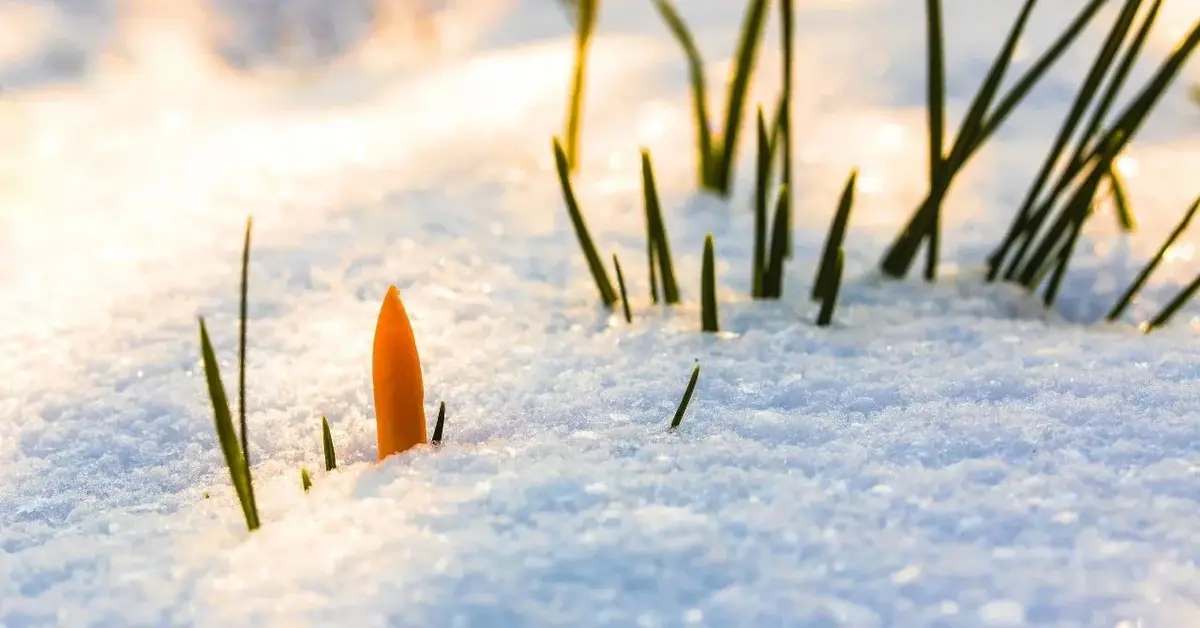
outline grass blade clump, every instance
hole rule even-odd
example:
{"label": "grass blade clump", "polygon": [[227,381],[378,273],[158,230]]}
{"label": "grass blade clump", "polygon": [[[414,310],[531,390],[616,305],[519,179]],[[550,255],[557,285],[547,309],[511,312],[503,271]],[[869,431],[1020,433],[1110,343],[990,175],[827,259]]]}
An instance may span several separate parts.
{"label": "grass blade clump", "polygon": [[576,16],[576,38],[575,59],[566,127],[566,150],[570,172],[574,172],[579,168],[580,150],[579,132],[581,125],[583,97],[588,52],[597,17],[599,0],[578,0]]}
{"label": "grass blade clump", "polygon": [[[936,183],[918,209],[889,248],[881,263],[881,271],[887,276],[902,277],[907,273],[922,243],[928,238],[933,238],[940,221],[941,206],[955,178],[973,154],[981,148],[1082,32],[1107,0],[1091,0],[1054,42],[1014,84],[1004,97],[993,107],[1005,75],[1018,47],[1018,43],[1037,0],[1026,0],[1001,49],[967,111],[947,157],[943,160]],[[936,259],[925,268],[936,267]]]}
{"label": "grass blade clump", "polygon": [[682,421],[695,389],[698,379],[700,371],[700,367],[698,363],[694,368],[691,375],[683,396],[678,406],[670,426],[671,431],[679,427]]}
{"label": "grass blade clump", "polygon": [[621,267],[619,261],[618,257],[615,252],[612,256],[618,283],[620,295],[624,316],[627,323],[632,323],[632,316],[626,288]]}
{"label": "grass blade clump", "polygon": [[669,305],[676,304],[681,300],[668,237],[663,216],[650,153],[646,148],[641,150],[641,160],[644,203],[648,232],[648,246],[650,253],[652,294],[655,286],[654,263],[657,260],[664,301]]}
{"label": "grass blade clump", "polygon": [[812,289],[811,298],[815,301],[835,301],[840,283],[840,268],[837,261],[842,252],[856,190],[857,169],[853,169],[845,185],[824,246],[821,262]]}
{"label": "grass blade clump", "polygon": [[693,36],[670,0],[651,0],[683,50],[688,63],[691,82],[698,150],[699,179],[702,187],[727,197],[731,192],[733,168],[747,93],[767,15],[767,0],[751,0],[744,19],[735,56],[735,63],[728,89],[723,130],[722,135],[714,136],[707,109],[707,94],[705,85],[703,64]]}
{"label": "grass blade clump", "polygon": [[[1097,96],[1104,78],[1115,59],[1121,44],[1133,23],[1134,16],[1142,0],[1126,0],[1124,7],[1117,17],[1077,93],[1064,122],[1058,132],[1050,150],[1046,153],[1041,167],[1025,197],[1010,228],[1009,233],[1021,231],[1029,235],[1031,229],[1036,230],[1039,220],[1045,217],[1036,215],[1034,210],[1057,165],[1061,163],[1064,150],[1082,122],[1085,113]],[[1002,250],[989,260],[989,277],[994,279],[1007,248]],[[1090,141],[1085,135],[1080,140]],[[1087,129],[1095,134],[1097,129]]]}
{"label": "grass blade clump", "polygon": [[778,299],[782,297],[782,291],[785,258],[787,257],[788,225],[787,206],[790,200],[789,188],[785,185],[781,185],[775,204],[775,211],[772,227],[770,250],[764,275],[764,298]]}
{"label": "grass blade clump", "polygon": [[322,416],[322,445],[325,468],[327,472],[336,469],[337,465],[333,441],[329,424],[326,417]]}
{"label": "grass blade clump", "polygon": [[590,270],[605,307],[611,309],[617,299],[615,291],[607,275],[583,218],[571,184],[567,158],[558,139],[554,137],[553,148],[558,176],[569,215]]}
{"label": "grass blade clump", "polygon": [[309,492],[312,486],[311,475],[305,467],[301,467],[300,472],[302,488],[305,493]]}
{"label": "grass blade clump", "polygon": [[441,401],[439,407],[439,411],[431,441],[431,445],[440,446],[443,436],[443,432],[446,414],[445,409],[445,402]]}
{"label": "grass blade clump", "polygon": [[210,400],[214,413],[214,421],[219,442],[221,446],[234,488],[242,508],[248,529],[252,531],[260,526],[255,500],[251,489],[252,481],[233,420],[215,356],[203,317],[199,321],[199,325],[202,357]]}
{"label": "grass blade clump", "polygon": [[701,327],[704,332],[719,332],[717,301],[716,294],[715,266],[713,244],[713,237],[710,232],[705,239],[702,265],[701,290]]}
{"label": "grass blade clump", "polygon": [[1186,287],[1156,316],[1150,321],[1144,323],[1139,327],[1144,333],[1148,333],[1165,325],[1175,313],[1185,305],[1200,289],[1200,275],[1199,275]]}
{"label": "grass blade clump", "polygon": [[1200,196],[1191,205],[1173,231],[1163,242],[1157,252],[1145,266],[1126,291],[1109,312],[1106,316],[1106,320],[1113,322],[1119,317],[1144,285],[1153,271],[1158,267],[1166,253],[1186,229],[1194,216],[1200,208]]}

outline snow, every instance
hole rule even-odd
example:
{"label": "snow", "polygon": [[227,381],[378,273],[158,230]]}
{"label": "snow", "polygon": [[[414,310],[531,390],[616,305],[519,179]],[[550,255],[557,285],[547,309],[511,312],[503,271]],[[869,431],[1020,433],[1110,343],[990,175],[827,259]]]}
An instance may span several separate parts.
{"label": "snow", "polygon": [[[0,105],[0,546],[0,625],[396,625],[845,626],[1190,625],[1199,622],[1200,420],[1194,303],[1149,337],[1134,329],[1195,276],[1195,235],[1187,236],[1119,325],[1096,323],[1193,198],[1200,125],[1185,88],[1200,75],[1192,62],[1124,163],[1143,231],[1121,237],[1109,210],[1094,219],[1052,313],[1011,287],[983,285],[977,267],[1007,223],[1096,43],[1095,28],[972,166],[950,200],[940,282],[884,282],[873,270],[881,252],[924,191],[922,15],[901,0],[811,1],[798,6],[797,248],[781,303],[748,300],[751,219],[744,179],[730,207],[695,192],[683,59],[646,2],[606,2],[588,88],[579,197],[601,251],[620,254],[634,307],[634,325],[600,307],[557,191],[548,145],[561,126],[572,41],[560,8],[545,0],[446,3],[438,23],[453,32],[440,55],[400,44],[395,63],[381,64],[368,45],[326,69],[293,73],[274,63],[240,74],[180,43],[173,54],[194,56],[193,75],[99,62],[79,74],[22,39],[0,70],[15,86]],[[418,335],[431,419],[441,399],[448,407],[445,446],[375,462],[368,352],[379,301],[389,283],[398,284]],[[199,366],[196,315],[207,317],[228,386],[233,385],[240,230],[249,214],[255,221],[251,276],[249,391],[250,447],[264,528],[247,534],[216,441]],[[947,3],[952,112],[961,113],[1019,3]],[[641,145],[653,149],[685,303],[669,310],[648,303],[637,155]],[[839,191],[855,165],[863,182],[847,242],[847,276],[832,328],[818,329],[806,295]],[[740,3],[681,2],[719,86],[740,20]],[[65,24],[47,43],[98,56],[107,26],[81,12],[2,4],[32,25]],[[705,232],[716,234],[722,335],[699,334],[700,247]],[[1166,52],[1200,3],[1170,0],[1152,49]],[[1081,1],[1040,4],[1029,38],[1045,43]],[[703,373],[679,433],[665,432],[695,359]],[[320,416],[329,416],[341,469],[320,472]],[[765,53],[754,91],[766,102],[778,85],[778,61]],[[312,493],[300,491],[299,466],[314,472]],[[349,8],[339,23],[363,27]]]}

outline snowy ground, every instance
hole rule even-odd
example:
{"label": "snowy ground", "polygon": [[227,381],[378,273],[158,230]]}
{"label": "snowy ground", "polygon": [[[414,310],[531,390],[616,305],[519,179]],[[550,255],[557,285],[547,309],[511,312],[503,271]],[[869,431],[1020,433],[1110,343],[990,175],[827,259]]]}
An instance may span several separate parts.
{"label": "snowy ground", "polygon": [[[1124,163],[1143,231],[1121,238],[1110,215],[1097,217],[1052,314],[1006,286],[983,287],[976,270],[1017,203],[1097,41],[1078,47],[971,169],[950,203],[941,283],[876,279],[875,261],[924,190],[922,14],[904,0],[827,0],[798,3],[798,247],[781,304],[748,301],[750,226],[745,184],[729,209],[695,196],[682,57],[644,1],[607,1],[590,79],[580,197],[600,247],[621,254],[635,307],[632,326],[600,309],[553,179],[548,138],[559,130],[570,62],[569,27],[549,0],[448,2],[442,55],[400,44],[394,65],[364,62],[369,45],[326,71],[297,75],[271,65],[241,75],[176,43],[192,70],[120,73],[95,53],[101,25],[76,13],[56,26],[37,5],[0,4],[9,31],[0,78],[11,86],[0,112],[0,626],[236,625],[473,626],[524,625],[1182,626],[1200,623],[1200,413],[1194,304],[1168,328],[1144,338],[1133,329],[1195,275],[1194,235],[1179,247],[1120,326],[1095,324],[1195,195],[1200,115],[1184,96],[1200,67],[1192,62]],[[446,447],[375,462],[368,354],[379,301],[390,282],[401,287],[422,350],[430,415],[441,398],[449,407]],[[249,367],[251,444],[264,528],[247,535],[217,447],[199,365],[195,316],[206,315],[232,385],[240,228],[255,216]],[[647,298],[636,149],[654,150],[686,304],[668,311]],[[1018,2],[947,3],[954,112],[962,111]],[[832,329],[815,329],[807,292],[840,185],[856,165],[863,184],[849,234],[847,282]],[[682,2],[720,85],[740,17],[740,3]],[[698,334],[699,251],[706,231],[717,237],[723,335]],[[301,493],[297,467],[318,468],[320,415],[329,416],[343,469],[315,474],[312,494]],[[1167,0],[1153,49],[1165,52],[1200,11],[1193,0]],[[1029,40],[1044,43],[1082,1],[1041,3]],[[680,434],[664,432],[696,358],[704,371]],[[757,90],[773,99],[779,64],[764,55]],[[88,62],[62,64],[64,45]]]}

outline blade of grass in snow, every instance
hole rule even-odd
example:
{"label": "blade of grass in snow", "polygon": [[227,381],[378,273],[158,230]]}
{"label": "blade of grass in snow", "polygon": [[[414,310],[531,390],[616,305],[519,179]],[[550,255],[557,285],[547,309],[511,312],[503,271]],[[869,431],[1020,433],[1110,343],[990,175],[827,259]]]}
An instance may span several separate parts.
{"label": "blade of grass in snow", "polygon": [[762,106],[757,109],[756,135],[757,139],[755,192],[754,201],[754,233],[752,267],[752,297],[757,298],[764,298],[764,275],[766,263],[767,211],[771,155]]}
{"label": "blade of grass in snow", "polygon": [[[793,167],[792,160],[792,128],[793,118],[792,107],[793,101],[794,11],[793,0],[780,0],[781,44],[783,59],[783,91],[777,117],[782,136],[781,159],[781,184],[788,190],[793,189],[792,184]],[[794,198],[788,192],[785,201],[782,229],[786,239],[784,246],[787,257],[791,257],[793,247],[791,231],[792,217],[794,206]]]}
{"label": "blade of grass in snow", "polygon": [[703,63],[693,37],[671,0],[651,0],[683,50],[687,61],[694,109],[693,113],[697,139],[697,166],[699,170],[698,181],[701,187],[709,188],[714,170],[714,144],[707,107],[707,94]]}
{"label": "blade of grass in snow", "polygon": [[984,115],[988,110],[1016,50],[1018,41],[1036,0],[1027,0],[1008,35],[1004,48],[998,56],[970,107],[942,169],[942,176],[937,187],[933,189],[887,251],[881,263],[881,270],[890,277],[902,277],[907,273],[923,240],[937,224],[941,205],[955,177],[973,154],[981,148],[1082,32],[1107,0],[1093,0],[1078,13],[1075,19],[1022,77],[1017,82],[986,119]]}
{"label": "blade of grass in snow", "polygon": [[713,244],[713,237],[710,232],[705,238],[702,266],[701,289],[701,327],[704,332],[719,332],[718,314],[716,294],[715,266]]}
{"label": "blade of grass in snow", "polygon": [[611,309],[617,298],[613,287],[602,264],[582,215],[570,181],[570,176],[566,156],[558,138],[554,138],[553,145],[556,167],[566,206],[580,244],[605,307]]}
{"label": "blade of grass in snow", "polygon": [[697,363],[693,370],[683,396],[678,406],[670,427],[671,430],[677,429],[682,421],[695,389],[698,379],[700,371],[700,367]]}
{"label": "blade of grass in snow", "polygon": [[735,66],[730,80],[726,104],[726,115],[723,132],[716,142],[718,154],[716,180],[717,190],[727,197],[732,191],[734,165],[736,161],[737,143],[741,128],[747,93],[767,15],[767,0],[750,0],[745,20],[743,24],[735,57]]}
{"label": "blade of grass in snow", "polygon": [[305,467],[301,467],[300,470],[302,488],[305,493],[309,492],[312,486],[311,475]]}
{"label": "blade of grass in snow", "polygon": [[260,526],[255,502],[250,489],[252,481],[238,439],[216,359],[203,318],[199,322],[201,350],[209,396],[214,413],[214,421],[220,445],[249,530],[255,530]]}
{"label": "blade of grass in snow", "polygon": [[[1033,216],[1034,209],[1051,177],[1057,164],[1061,163],[1063,152],[1082,121],[1085,113],[1096,97],[1103,80],[1115,58],[1121,42],[1127,34],[1142,0],[1126,0],[1124,7],[1117,17],[1079,89],[1063,123],[1059,129],[1052,146],[1043,159],[1041,167],[1018,210],[1016,217],[1010,227],[1010,231],[1022,230],[1027,227],[1037,230],[1037,217]],[[1000,249],[997,255],[989,260],[989,279],[994,279],[1007,249]]]}
{"label": "blade of grass in snow", "polygon": [[787,256],[786,248],[788,225],[786,208],[790,197],[789,188],[785,185],[781,185],[775,204],[775,211],[772,226],[770,253],[768,257],[766,270],[764,274],[764,298],[778,299],[782,297],[782,291],[784,268],[784,263]]}
{"label": "blade of grass in snow", "polygon": [[242,460],[245,467],[246,486],[250,502],[256,504],[253,485],[250,481],[250,459],[246,415],[246,360],[248,305],[248,272],[252,225],[252,217],[247,219],[244,236],[240,282],[239,322],[238,373],[238,411],[240,431],[240,443],[243,454]]}
{"label": "blade of grass in snow", "polygon": [[1195,294],[1200,288],[1200,274],[1170,302],[1160,313],[1151,320],[1140,325],[1140,328],[1143,333],[1148,333],[1165,325],[1175,313],[1185,305]]}
{"label": "blade of grass in snow", "polygon": [[816,324],[821,328],[831,324],[840,288],[844,266],[844,253],[839,248],[826,290],[826,294],[821,303]]}
{"label": "blade of grass in snow", "polygon": [[329,424],[326,417],[323,416],[321,421],[322,425],[322,445],[325,468],[326,472],[334,470],[337,466],[333,441]]}
{"label": "blade of grass in snow", "polygon": [[445,408],[445,402],[441,401],[439,407],[439,411],[431,441],[432,445],[437,446],[441,444],[442,439],[446,413]]}
{"label": "blade of grass in snow", "polygon": [[813,284],[811,296],[813,300],[828,300],[837,295],[831,295],[831,291],[836,292],[837,283],[833,276],[837,273],[836,261],[842,249],[855,196],[857,175],[857,169],[853,169],[848,178],[839,201],[838,207],[828,232],[819,268]]}
{"label": "blade of grass in snow", "polygon": [[659,293],[657,277],[658,273],[656,267],[656,243],[653,230],[650,223],[648,212],[646,213],[647,258],[649,281],[649,290],[652,303],[657,304],[659,301]]}
{"label": "blade of grass in snow", "polygon": [[579,168],[580,144],[579,138],[582,114],[583,96],[588,52],[596,21],[599,0],[579,0],[576,22],[576,39],[575,58],[566,129],[566,149],[568,160],[569,171],[574,172]]}
{"label": "blade of grass in snow", "polygon": [[655,248],[653,256],[658,261],[664,301],[669,305],[678,303],[680,299],[678,284],[674,269],[669,240],[662,212],[650,152],[644,148],[641,153],[644,205],[650,232],[650,238]]}
{"label": "blade of grass in snow", "polygon": [[1173,231],[1163,242],[1157,252],[1145,266],[1130,286],[1105,317],[1110,322],[1115,321],[1123,312],[1144,285],[1151,274],[1161,262],[1166,253],[1185,230],[1200,207],[1200,196],[1191,205]]}
{"label": "blade of grass in snow", "polygon": [[613,253],[612,257],[618,282],[620,297],[623,308],[624,317],[628,323],[632,323],[632,317],[622,270],[619,261],[617,254]]}
{"label": "blade of grass in snow", "polygon": [[[944,148],[945,104],[944,51],[941,0],[926,0],[927,34],[927,105],[929,140],[928,144],[929,156],[929,180],[931,190],[939,181]],[[929,240],[925,273],[926,280],[932,281],[936,275],[936,263],[939,258],[940,238],[940,215],[936,217]]]}

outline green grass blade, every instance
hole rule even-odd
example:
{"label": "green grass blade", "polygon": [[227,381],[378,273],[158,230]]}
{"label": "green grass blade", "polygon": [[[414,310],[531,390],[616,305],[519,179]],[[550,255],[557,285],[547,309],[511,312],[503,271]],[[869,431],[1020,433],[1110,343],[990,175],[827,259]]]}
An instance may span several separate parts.
{"label": "green grass blade", "polygon": [[[781,161],[781,183],[788,190],[793,190],[792,135],[793,114],[792,109],[793,101],[794,27],[794,11],[793,0],[780,0],[781,43],[783,58],[783,93],[780,101],[778,118],[782,136]],[[794,205],[793,195],[788,193],[786,199],[785,213],[782,219],[786,254],[790,259],[793,249],[791,228]]]}
{"label": "green grass blade", "polygon": [[1166,253],[1186,229],[1196,213],[1200,208],[1200,197],[1198,197],[1187,210],[1181,220],[1172,232],[1163,242],[1157,252],[1145,266],[1130,286],[1105,317],[1110,322],[1115,321],[1132,301],[1134,297],[1142,288],[1154,270],[1158,267]]}
{"label": "green grass blade", "polygon": [[775,213],[772,225],[771,244],[764,279],[764,297],[778,299],[782,297],[782,290],[784,270],[784,263],[787,256],[787,239],[788,223],[786,210],[790,194],[787,185],[781,185],[775,204]]}
{"label": "green grass blade", "polygon": [[624,317],[628,323],[632,323],[632,316],[622,271],[617,254],[613,252],[612,257],[618,282],[620,297],[623,308]]}
{"label": "green grass blade", "polygon": [[767,0],[750,0],[735,55],[735,64],[727,95],[726,114],[723,131],[716,145],[719,152],[717,177],[718,191],[727,197],[731,192],[738,142],[749,84],[753,71],[760,42],[764,29],[767,13]]}
{"label": "green grass blade", "polygon": [[705,237],[702,267],[701,288],[701,314],[702,332],[719,332],[714,255],[713,237],[710,232]]}
{"label": "green grass blade", "polygon": [[1120,228],[1127,233],[1133,233],[1137,228],[1137,220],[1128,196],[1126,184],[1118,168],[1114,166],[1108,174],[1108,179],[1113,198],[1115,211]]}
{"label": "green grass blade", "polygon": [[1053,305],[1075,249],[1076,244],[1082,231],[1084,220],[1080,218],[1072,223],[1067,240],[1059,254],[1054,269],[1043,296],[1043,304],[1047,309]]}
{"label": "green grass blade", "polygon": [[300,470],[302,488],[305,493],[309,492],[312,486],[311,475],[305,467],[301,467]]}
{"label": "green grass blade", "polygon": [[666,23],[669,29],[683,50],[688,65],[694,112],[694,121],[697,137],[697,152],[700,186],[712,190],[717,183],[714,177],[714,144],[707,107],[707,96],[703,63],[693,37],[690,31],[676,10],[671,0],[651,0]]}
{"label": "green grass blade", "polygon": [[244,243],[241,264],[239,315],[238,380],[238,408],[240,443],[243,454],[244,473],[247,480],[246,486],[250,502],[256,503],[253,484],[249,480],[250,476],[250,460],[246,414],[246,359],[247,337],[248,301],[248,272],[252,225],[252,217],[247,219],[244,237]]}
{"label": "green grass blade", "polygon": [[694,392],[695,387],[697,383],[701,367],[697,364],[694,368],[691,375],[683,396],[678,406],[670,426],[671,430],[677,429],[681,423]]}
{"label": "green grass blade", "polygon": [[945,106],[944,36],[942,23],[941,0],[926,0],[927,36],[927,103],[929,146],[929,179],[931,188],[939,180],[939,173],[944,156]]}
{"label": "green grass blade", "polygon": [[831,324],[839,294],[844,268],[844,254],[842,250],[838,250],[834,264],[833,270],[830,274],[830,280],[825,297],[821,303],[816,324],[820,327],[825,327]]}
{"label": "green grass blade", "polygon": [[431,444],[438,447],[441,443],[443,438],[443,432],[446,415],[446,409],[445,402],[441,401],[439,407],[439,411],[433,435],[431,439]]}
{"label": "green grass blade", "polygon": [[678,282],[675,274],[669,240],[661,208],[660,198],[657,189],[651,157],[648,150],[643,149],[641,155],[645,209],[652,234],[652,239],[656,248],[655,255],[658,261],[664,301],[669,305],[677,304],[680,300]]}
{"label": "green grass blade", "polygon": [[322,416],[321,424],[322,430],[322,445],[325,468],[327,472],[336,469],[337,465],[334,445],[329,424],[326,417]]}
{"label": "green grass blade", "polygon": [[557,171],[566,206],[590,270],[605,307],[611,309],[618,299],[597,252],[581,212],[571,184],[566,155],[557,137],[553,139],[553,147]]}
{"label": "green grass blade", "polygon": [[1186,287],[1156,316],[1151,321],[1144,323],[1140,326],[1143,333],[1148,333],[1165,325],[1169,322],[1170,318],[1190,300],[1200,288],[1200,275],[1199,275]]}
{"label": "green grass blade", "polygon": [[579,0],[576,25],[576,41],[575,58],[566,131],[566,149],[568,160],[569,171],[574,172],[579,168],[580,150],[579,132],[581,125],[583,98],[588,52],[597,17],[599,0]]}
{"label": "green grass blade", "polygon": [[199,318],[201,349],[210,401],[214,412],[214,421],[218,437],[231,478],[245,517],[248,529],[252,531],[259,527],[257,508],[249,488],[252,483],[238,439],[216,359],[203,318]]}
{"label": "green grass blade", "polygon": [[856,190],[857,169],[853,169],[848,178],[839,201],[838,207],[828,232],[822,255],[822,259],[812,289],[811,298],[815,301],[829,299],[831,291],[836,291],[837,283],[834,276],[837,272],[836,261],[845,239]]}
{"label": "green grass blade", "polygon": [[757,150],[754,207],[754,233],[752,267],[752,295],[755,299],[764,297],[764,275],[766,263],[767,211],[771,158],[770,141],[767,133],[763,110],[761,106],[757,109]]}
{"label": "green grass blade", "polygon": [[649,290],[652,303],[656,304],[659,302],[658,273],[656,267],[657,262],[656,255],[656,250],[657,246],[655,236],[655,232],[650,217],[650,211],[647,204],[645,208],[647,246],[646,250],[649,279]]}

